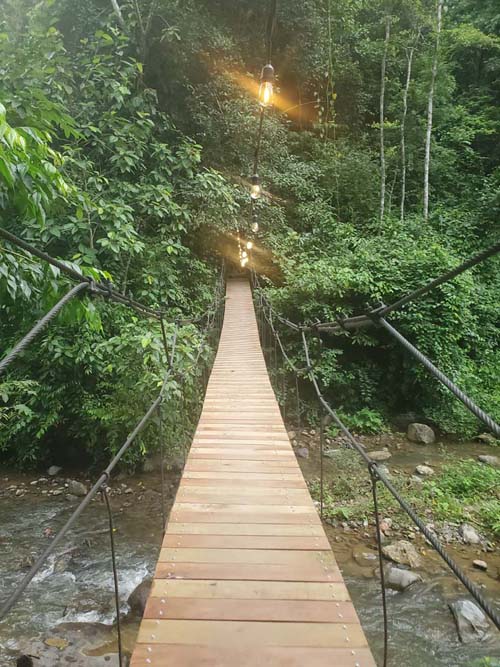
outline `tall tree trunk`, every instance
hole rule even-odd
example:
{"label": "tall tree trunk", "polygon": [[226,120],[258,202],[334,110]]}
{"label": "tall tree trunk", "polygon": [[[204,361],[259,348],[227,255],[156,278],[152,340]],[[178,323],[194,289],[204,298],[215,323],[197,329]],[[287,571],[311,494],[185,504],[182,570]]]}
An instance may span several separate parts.
{"label": "tall tree trunk", "polygon": [[433,125],[433,114],[435,86],[438,68],[439,58],[440,37],[442,25],[442,19],[444,0],[438,0],[437,11],[436,41],[431,76],[431,81],[428,102],[427,125],[425,148],[424,175],[424,203],[423,212],[424,220],[427,221],[429,214],[429,181],[431,150],[431,141]]}
{"label": "tall tree trunk", "polygon": [[384,217],[385,207],[386,179],[385,147],[384,134],[385,106],[386,71],[388,48],[390,37],[391,19],[388,15],[386,19],[384,50],[381,69],[380,113],[380,162],[381,176],[380,199],[380,220],[382,221]]}
{"label": "tall tree trunk", "polygon": [[118,4],[117,0],[111,0],[111,4],[115,14],[116,14],[119,24],[121,28],[124,32],[126,31],[126,27],[120,7]]}
{"label": "tall tree trunk", "polygon": [[401,195],[400,214],[401,222],[404,222],[405,211],[406,189],[406,142],[405,138],[407,111],[408,111],[408,98],[411,80],[413,59],[414,55],[415,45],[407,51],[407,74],[403,97],[403,111],[401,123]]}

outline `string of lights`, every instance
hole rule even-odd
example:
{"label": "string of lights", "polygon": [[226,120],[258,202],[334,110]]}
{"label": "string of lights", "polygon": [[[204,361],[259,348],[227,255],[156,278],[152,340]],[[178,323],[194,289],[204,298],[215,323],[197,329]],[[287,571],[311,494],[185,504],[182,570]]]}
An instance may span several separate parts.
{"label": "string of lights", "polygon": [[[266,33],[266,44],[267,64],[262,68],[258,95],[260,109],[259,114],[257,138],[254,155],[253,169],[250,181],[251,219],[250,230],[256,235],[259,230],[259,223],[256,203],[262,195],[262,187],[259,173],[259,165],[263,134],[265,112],[273,105],[274,92],[275,70],[271,63],[273,38],[277,16],[277,0],[270,0],[270,5]],[[248,241],[242,245],[238,231],[239,258],[241,267],[245,268],[249,262],[253,241]]]}

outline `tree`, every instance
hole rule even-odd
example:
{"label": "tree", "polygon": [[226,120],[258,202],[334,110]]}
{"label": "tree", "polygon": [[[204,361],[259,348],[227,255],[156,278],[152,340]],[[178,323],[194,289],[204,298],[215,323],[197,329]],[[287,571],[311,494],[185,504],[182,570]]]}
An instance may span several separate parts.
{"label": "tree", "polygon": [[436,80],[438,71],[440,44],[440,38],[442,26],[442,17],[444,0],[438,0],[437,9],[436,32],[435,49],[432,64],[430,88],[428,97],[427,114],[427,124],[425,146],[424,169],[424,181],[423,212],[424,220],[427,221],[429,214],[429,183],[431,156],[431,143],[433,124],[434,98]]}

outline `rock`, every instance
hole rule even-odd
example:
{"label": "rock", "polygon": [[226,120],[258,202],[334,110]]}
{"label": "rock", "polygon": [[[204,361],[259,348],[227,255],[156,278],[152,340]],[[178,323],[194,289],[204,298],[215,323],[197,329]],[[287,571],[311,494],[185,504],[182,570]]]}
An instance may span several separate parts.
{"label": "rock", "polygon": [[391,477],[391,473],[387,465],[379,465],[377,468],[378,472],[386,476],[387,477]]}
{"label": "rock", "polygon": [[498,444],[497,440],[492,434],[488,433],[484,433],[477,436],[476,440],[483,443],[491,445],[495,445]]}
{"label": "rock", "polygon": [[60,637],[50,637],[45,640],[44,643],[48,646],[54,647],[60,650],[62,650],[66,648],[69,644],[67,640]]}
{"label": "rock", "polygon": [[52,495],[54,496],[58,496],[63,494],[63,490],[61,489],[56,489],[52,491]]}
{"label": "rock", "polygon": [[156,466],[154,460],[150,458],[146,459],[143,464],[143,472],[148,473],[152,473],[156,470]]}
{"label": "rock", "polygon": [[425,424],[417,423],[412,423],[408,425],[407,433],[407,437],[410,441],[415,442],[421,444],[430,444],[434,443],[435,439],[435,434],[432,428]]}
{"label": "rock", "polygon": [[127,494],[133,494],[133,489],[129,487],[125,489],[124,493]]}
{"label": "rock", "polygon": [[500,467],[500,458],[496,456],[492,455],[478,455],[478,460],[483,463],[494,467]]}
{"label": "rock", "polygon": [[132,613],[142,617],[148,598],[152,583],[152,578],[148,577],[141,582],[132,592],[129,596],[127,601],[130,607]]}
{"label": "rock", "polygon": [[378,558],[377,553],[373,551],[368,551],[367,548],[355,548],[353,551],[353,558],[358,565],[362,567],[372,567]]}
{"label": "rock", "polygon": [[410,479],[413,483],[420,485],[422,485],[424,480],[423,479],[422,477],[416,475],[412,475]]}
{"label": "rock", "polygon": [[22,489],[17,489],[14,496],[19,497],[24,495],[24,490]]}
{"label": "rock", "polygon": [[481,641],[487,638],[490,627],[485,615],[479,607],[473,601],[466,599],[462,599],[454,602],[449,605],[455,619],[460,640],[464,643],[471,643],[475,641]]}
{"label": "rock", "polygon": [[402,568],[392,566],[388,566],[385,571],[385,579],[387,586],[395,590],[401,591],[405,590],[417,582],[422,581],[422,579],[418,574]]}
{"label": "rock", "polygon": [[156,491],[152,489],[148,489],[144,492],[143,499],[150,502],[157,502],[162,499],[161,498],[161,493]]}
{"label": "rock", "polygon": [[389,560],[402,565],[407,565],[412,568],[421,567],[421,559],[414,546],[409,542],[405,540],[400,540],[398,541],[383,547],[383,553]]}
{"label": "rock", "polygon": [[434,475],[434,470],[430,467],[426,465],[418,465],[415,470],[418,475],[423,476],[430,476]]}
{"label": "rock", "polygon": [[483,571],[486,571],[488,568],[488,566],[486,562],[482,560],[477,559],[473,561],[473,565],[474,567]]}
{"label": "rock", "polygon": [[301,447],[295,450],[297,456],[302,458],[307,459],[309,458],[309,449],[306,447]]}
{"label": "rock", "polygon": [[333,459],[336,457],[341,450],[339,449],[327,449],[323,451],[323,457]]}
{"label": "rock", "polygon": [[52,477],[56,476],[62,469],[62,467],[54,465],[52,467],[51,465],[47,471],[47,474]]}
{"label": "rock", "polygon": [[369,454],[372,459],[373,460],[377,462],[385,461],[391,458],[391,453],[387,450],[383,449],[385,450],[373,451],[369,453]]}
{"label": "rock", "polygon": [[88,491],[86,485],[76,480],[69,480],[67,489],[68,493],[72,495],[81,497],[86,495]]}
{"label": "rock", "polygon": [[460,533],[464,542],[467,544],[480,544],[481,540],[480,536],[474,528],[468,524],[462,524],[460,528]]}
{"label": "rock", "polygon": [[292,440],[296,438],[296,432],[294,430],[290,430],[289,432],[288,430],[288,436],[290,440]]}

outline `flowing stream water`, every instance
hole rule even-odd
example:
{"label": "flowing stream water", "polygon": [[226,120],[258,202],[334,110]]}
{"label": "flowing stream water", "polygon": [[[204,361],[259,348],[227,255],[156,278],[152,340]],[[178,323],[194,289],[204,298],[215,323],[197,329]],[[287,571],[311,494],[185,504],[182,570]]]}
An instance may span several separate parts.
{"label": "flowing stream water", "polygon": [[[112,626],[115,616],[107,521],[104,505],[97,499],[82,516],[64,544],[38,574],[17,606],[0,627],[0,666],[14,665],[20,650],[24,651],[34,637],[42,642],[49,636],[52,628],[62,623],[100,623]],[[401,667],[469,667],[481,664],[485,657],[492,657],[491,665],[500,665],[500,634],[492,632],[489,641],[467,645],[460,643],[448,605],[448,600],[466,596],[463,589],[445,570],[438,558],[429,554],[423,583],[414,586],[403,593],[389,592],[390,643],[390,665]],[[62,495],[41,495],[40,487],[51,488],[51,480],[31,487],[32,478],[4,474],[0,486],[0,599],[4,600],[23,576],[30,561],[45,548],[52,534],[62,525],[77,501]],[[160,482],[155,474],[125,479],[126,485],[116,484],[122,494],[111,496],[115,517],[117,554],[122,612],[128,612],[127,596],[154,569],[161,539],[161,514],[158,490]],[[356,548],[371,548],[356,535],[327,527],[327,531],[372,648],[380,664],[382,641],[382,619],[379,584],[373,573],[358,565],[351,555]],[[491,597],[500,600],[500,581],[489,575],[477,573],[476,579]],[[91,654],[111,653],[116,650],[112,631]],[[137,627],[136,621],[125,625],[125,639],[129,649],[133,644]],[[488,554],[489,570],[498,572],[500,561],[498,552]],[[20,498],[6,488],[13,484],[26,491]],[[454,555],[470,566],[470,556],[458,550]],[[175,490],[175,480],[170,480],[169,504]],[[39,667],[62,663],[45,661]],[[89,657],[78,664],[94,664]],[[64,629],[57,633],[64,638]],[[117,664],[108,660],[107,665]]]}

